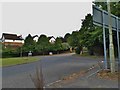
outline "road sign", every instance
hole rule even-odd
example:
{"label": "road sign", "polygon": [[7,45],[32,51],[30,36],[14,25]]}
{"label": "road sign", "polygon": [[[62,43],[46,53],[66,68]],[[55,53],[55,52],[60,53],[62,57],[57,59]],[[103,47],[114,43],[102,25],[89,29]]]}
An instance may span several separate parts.
{"label": "road sign", "polygon": [[[93,5],[93,24],[99,26],[103,27],[103,37],[104,41],[103,39],[104,45],[104,54],[105,68],[107,68],[107,61],[106,46],[106,39],[105,32],[105,28],[109,28],[109,19],[108,12],[97,7]],[[112,26],[112,30],[115,30],[117,33],[117,38],[118,50],[118,54],[119,64],[120,62],[120,46],[119,42],[120,44],[119,39],[120,25],[120,18],[119,18],[116,16],[112,14],[111,15],[111,19],[112,23],[111,21]]]}
{"label": "road sign", "polygon": [[[107,12],[104,10],[102,10],[97,7],[93,5],[93,22],[94,24],[99,26],[103,26],[104,23],[105,26],[105,28],[109,28],[109,23],[108,12]],[[112,14],[111,13],[112,23],[112,29],[117,31],[117,19],[118,21],[118,30],[120,33],[120,18],[119,18],[116,16]],[[104,17],[103,18],[103,16],[104,16]],[[104,19],[104,22],[103,21]]]}

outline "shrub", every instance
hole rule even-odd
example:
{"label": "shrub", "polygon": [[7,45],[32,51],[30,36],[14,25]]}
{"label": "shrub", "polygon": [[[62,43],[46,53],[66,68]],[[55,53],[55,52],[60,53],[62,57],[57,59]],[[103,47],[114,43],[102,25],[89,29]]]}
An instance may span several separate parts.
{"label": "shrub", "polygon": [[10,47],[4,48],[3,46],[2,50],[1,55],[2,53],[2,58],[15,57],[19,57],[19,55],[20,57],[19,52],[17,52],[17,49],[14,49]]}

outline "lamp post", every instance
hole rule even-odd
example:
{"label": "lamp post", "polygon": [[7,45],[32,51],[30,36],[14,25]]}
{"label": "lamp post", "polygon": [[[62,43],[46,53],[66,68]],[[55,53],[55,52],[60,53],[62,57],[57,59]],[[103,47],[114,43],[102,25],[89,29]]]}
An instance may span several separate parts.
{"label": "lamp post", "polygon": [[115,61],[114,48],[113,42],[112,29],[112,24],[111,15],[110,4],[110,0],[107,0],[107,4],[108,14],[109,28],[109,49],[110,61],[110,65],[111,73],[114,73],[115,71]]}

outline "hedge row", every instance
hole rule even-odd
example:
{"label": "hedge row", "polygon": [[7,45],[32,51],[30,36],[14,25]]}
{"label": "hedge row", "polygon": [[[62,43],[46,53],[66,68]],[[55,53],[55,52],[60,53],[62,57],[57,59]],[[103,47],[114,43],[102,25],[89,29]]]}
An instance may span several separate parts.
{"label": "hedge row", "polygon": [[[43,55],[49,55],[49,52],[52,52],[54,54],[59,54],[69,52],[69,49],[65,50],[56,51],[52,51],[38,52],[32,52],[32,56]],[[10,51],[8,52],[3,52],[1,53],[2,57],[2,58],[15,57],[20,57],[21,53],[17,52]],[[22,56],[28,56],[28,53],[30,52],[22,52]]]}

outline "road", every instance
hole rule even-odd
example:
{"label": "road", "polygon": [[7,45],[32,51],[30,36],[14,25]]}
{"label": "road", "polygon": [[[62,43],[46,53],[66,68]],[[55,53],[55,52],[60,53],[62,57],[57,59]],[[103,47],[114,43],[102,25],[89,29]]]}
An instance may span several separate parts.
{"label": "road", "polygon": [[84,57],[81,57],[70,54],[65,54],[63,55],[47,56],[41,56],[37,57],[40,59],[39,61],[27,64],[19,65],[8,67],[4,67],[2,70],[2,87],[5,88],[33,88],[35,87],[32,81],[31,82],[30,74],[33,75],[35,74],[36,67],[40,67],[41,64],[42,66],[43,73],[44,79],[45,85],[46,85],[53,82],[58,80],[67,75],[71,74],[75,72],[79,72],[81,70],[87,69],[92,66],[92,65],[97,63],[101,60],[103,59],[97,59],[96,57],[96,59]]}

